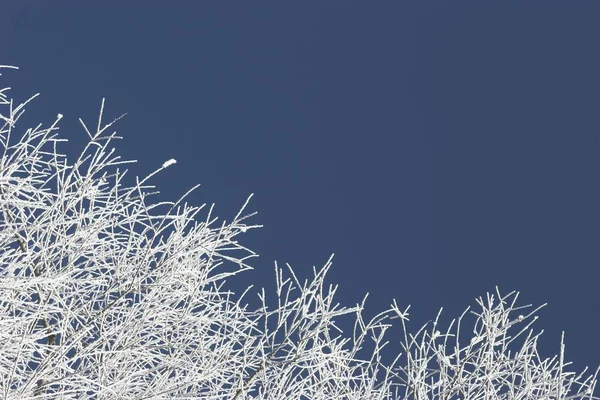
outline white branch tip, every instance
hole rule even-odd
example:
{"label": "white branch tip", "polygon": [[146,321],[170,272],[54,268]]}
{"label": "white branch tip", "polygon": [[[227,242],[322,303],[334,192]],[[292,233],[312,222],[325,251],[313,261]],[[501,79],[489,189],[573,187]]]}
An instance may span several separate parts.
{"label": "white branch tip", "polygon": [[176,164],[177,161],[174,159],[169,159],[169,160],[163,163],[162,168],[166,168],[174,164]]}

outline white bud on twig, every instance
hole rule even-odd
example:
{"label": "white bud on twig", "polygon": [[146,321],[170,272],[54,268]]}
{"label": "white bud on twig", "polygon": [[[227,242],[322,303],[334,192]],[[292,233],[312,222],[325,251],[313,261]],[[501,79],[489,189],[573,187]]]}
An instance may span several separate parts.
{"label": "white bud on twig", "polygon": [[162,168],[166,168],[176,163],[177,161],[174,159],[169,159],[169,160],[163,163]]}

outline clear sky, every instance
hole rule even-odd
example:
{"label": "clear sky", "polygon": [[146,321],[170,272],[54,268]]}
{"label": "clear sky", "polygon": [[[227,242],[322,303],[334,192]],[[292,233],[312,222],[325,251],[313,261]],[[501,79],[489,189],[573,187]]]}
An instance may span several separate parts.
{"label": "clear sky", "polygon": [[299,2],[109,1],[6,1],[0,13],[0,64],[17,65],[21,71],[5,71],[1,80],[15,89],[13,93],[20,101],[39,91],[43,95],[28,108],[29,126],[52,122],[58,112],[65,114],[61,127],[72,149],[80,149],[86,137],[76,118],[95,121],[102,97],[106,97],[106,120],[128,113],[116,126],[123,139],[118,150],[124,158],[140,160],[131,171],[144,176],[172,157],[179,162],[153,180],[165,198],[174,200],[197,182],[203,185],[189,199],[194,203],[216,202],[216,214],[230,221],[250,193],[255,194],[248,211],[259,211],[253,222],[266,226],[242,236],[242,243],[259,253],[254,272],[244,274],[244,284],[273,287],[273,261],[288,262],[304,277],[336,253],[328,282],[340,284],[338,301],[351,307],[369,291],[368,314],[386,308],[394,297],[402,307],[412,303],[413,331],[444,306],[446,317],[458,316],[466,306],[498,285],[503,293],[520,290],[522,303],[548,304],[533,327],[544,330],[542,356],[558,354],[561,329],[566,331],[567,359],[575,362],[575,370],[600,365],[600,214],[599,160],[600,105],[600,1],[430,1],[392,2],[353,1]]}

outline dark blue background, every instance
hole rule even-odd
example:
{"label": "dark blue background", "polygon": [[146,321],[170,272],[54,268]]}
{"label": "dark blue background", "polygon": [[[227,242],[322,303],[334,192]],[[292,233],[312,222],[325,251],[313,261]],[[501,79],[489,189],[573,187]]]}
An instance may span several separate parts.
{"label": "dark blue background", "polygon": [[26,114],[29,121],[51,123],[59,112],[65,115],[61,128],[77,150],[87,137],[76,120],[95,121],[102,96],[107,98],[106,121],[127,111],[129,115],[118,123],[120,155],[140,162],[131,168],[136,175],[146,175],[171,157],[179,161],[154,180],[166,198],[174,199],[198,182],[203,186],[189,199],[196,203],[217,203],[216,214],[230,221],[250,193],[256,193],[248,210],[260,212],[252,221],[266,227],[245,234],[241,242],[262,255],[253,261],[256,271],[244,274],[244,284],[273,287],[273,260],[293,265],[301,277],[309,277],[313,265],[322,266],[332,252],[336,254],[329,282],[340,284],[339,301],[352,307],[369,291],[368,315],[386,308],[394,297],[402,307],[412,303],[413,331],[444,306],[446,318],[456,316],[497,284],[503,292],[521,290],[521,303],[548,304],[535,327],[544,330],[542,356],[557,354],[561,329],[566,331],[567,359],[575,362],[575,371],[600,364],[599,265],[600,204],[598,143],[600,100],[600,4],[596,1],[477,1],[360,2],[340,1],[298,3],[186,2],[55,2],[29,1],[5,3],[0,14],[0,64],[19,65],[20,71],[4,71],[3,83],[13,86],[18,100],[42,92]]}

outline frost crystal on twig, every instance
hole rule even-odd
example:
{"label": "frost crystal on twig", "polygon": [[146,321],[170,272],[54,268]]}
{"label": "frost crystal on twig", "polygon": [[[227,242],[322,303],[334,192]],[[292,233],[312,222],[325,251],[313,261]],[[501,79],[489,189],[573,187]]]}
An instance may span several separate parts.
{"label": "frost crystal on twig", "polygon": [[176,163],[177,161],[174,159],[171,159],[167,160],[167,161],[163,163],[162,168],[166,168]]}

